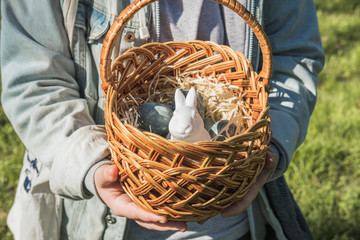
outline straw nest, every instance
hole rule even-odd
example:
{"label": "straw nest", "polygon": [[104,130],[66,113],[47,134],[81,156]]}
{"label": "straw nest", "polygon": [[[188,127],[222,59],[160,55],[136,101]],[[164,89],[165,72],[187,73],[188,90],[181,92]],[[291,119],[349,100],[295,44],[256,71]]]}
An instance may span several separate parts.
{"label": "straw nest", "polygon": [[[212,140],[216,140],[221,134],[226,139],[235,135],[239,135],[245,132],[252,124],[251,110],[249,104],[241,100],[245,94],[241,92],[240,87],[229,83],[222,76],[216,77],[213,75],[205,76],[196,72],[189,72],[174,76],[156,76],[153,80],[145,82],[140,86],[142,94],[132,95],[130,92],[127,97],[122,98],[119,106],[121,106],[118,112],[119,119],[123,122],[138,128],[138,115],[137,108],[144,103],[152,102],[173,104],[175,88],[183,90],[187,90],[194,86],[205,104],[205,113],[204,118],[210,118],[214,123],[223,120],[227,120],[227,124],[223,128]],[[229,134],[229,126],[235,126]],[[135,88],[132,92],[138,92]],[[220,77],[223,81],[218,81]]]}

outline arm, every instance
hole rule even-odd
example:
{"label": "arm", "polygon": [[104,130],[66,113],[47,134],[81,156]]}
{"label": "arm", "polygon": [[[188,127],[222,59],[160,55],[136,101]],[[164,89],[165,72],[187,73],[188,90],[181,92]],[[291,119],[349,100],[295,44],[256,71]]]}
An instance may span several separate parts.
{"label": "arm", "polygon": [[264,168],[262,172],[258,177],[255,184],[252,186],[246,196],[223,211],[222,216],[227,217],[237,215],[246,209],[256,197],[258,193],[265,183],[273,180],[283,175],[289,164],[292,156],[297,147],[303,142],[307,131],[310,116],[314,108],[316,100],[316,90],[318,79],[317,75],[322,69],[324,62],[324,57],[319,32],[316,13],[313,1],[309,0],[304,1],[298,0],[274,0],[272,1],[264,1],[264,26],[269,38],[273,51],[273,75],[270,83],[271,87],[269,98],[271,126],[273,134],[271,142],[272,146],[270,150],[267,154]]}
{"label": "arm", "polygon": [[322,48],[315,7],[313,1],[309,0],[302,1],[300,0],[276,0],[272,1],[264,1],[264,26],[265,30],[268,35],[273,51],[273,59],[274,65],[273,72],[273,76],[270,83],[271,87],[269,98],[270,114],[273,136],[272,140],[273,150],[279,154],[279,162],[277,167],[270,179],[270,181],[282,175],[288,167],[293,154],[295,151],[305,139],[310,117],[316,103],[318,76],[324,65],[324,54]]}
{"label": "arm", "polygon": [[115,165],[106,165],[106,158],[109,154],[106,131],[103,127],[97,126],[89,113],[87,102],[79,95],[79,87],[76,80],[75,65],[71,57],[68,38],[64,29],[62,13],[58,1],[52,2],[48,1],[13,0],[1,2],[2,6],[1,52],[2,62],[2,102],[4,109],[14,128],[26,147],[35,155],[42,164],[51,169],[50,185],[53,192],[68,198],[79,199],[85,199],[93,196],[84,187],[85,178],[90,183],[86,185],[92,193],[97,191],[98,195],[112,210],[117,215],[134,219],[141,225],[147,228],[164,231],[173,230],[186,230],[186,223],[167,221],[166,217],[147,212],[136,205],[122,189],[117,179],[118,171]]}
{"label": "arm", "polygon": [[2,1],[1,55],[2,93],[2,104],[6,113],[14,128],[24,144],[38,159],[45,166],[52,169],[50,183],[52,190],[57,194],[76,199],[82,199],[92,197],[83,186],[83,180],[87,171],[94,163],[103,159],[109,154],[107,148],[106,133],[103,127],[96,126],[89,112],[86,101],[80,97],[78,84],[75,78],[75,64],[71,58],[67,35],[64,29],[62,12],[58,1],[26,1],[13,0],[9,1]]}

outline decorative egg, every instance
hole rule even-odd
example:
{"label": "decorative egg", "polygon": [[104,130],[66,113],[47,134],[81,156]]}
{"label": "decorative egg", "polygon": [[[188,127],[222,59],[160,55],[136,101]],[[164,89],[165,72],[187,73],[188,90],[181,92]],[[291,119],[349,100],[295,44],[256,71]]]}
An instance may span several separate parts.
{"label": "decorative egg", "polygon": [[204,121],[204,128],[209,132],[212,126],[213,126],[215,122],[211,117],[207,117],[203,119]]}
{"label": "decorative egg", "polygon": [[221,120],[217,122],[211,127],[211,128],[209,132],[211,137],[212,138],[216,138],[213,140],[218,141],[223,141],[228,138],[232,136],[234,136],[236,129],[236,125],[234,124],[229,125],[227,132],[225,129],[218,137],[217,135],[228,125],[229,121],[227,120]]}
{"label": "decorative egg", "polygon": [[152,102],[148,102],[150,103],[145,103],[140,106],[137,110],[138,116],[138,123],[139,127],[137,128],[147,131],[155,133],[164,137],[166,137],[168,133],[168,127],[171,117],[172,119],[173,111],[171,105],[167,104]]}

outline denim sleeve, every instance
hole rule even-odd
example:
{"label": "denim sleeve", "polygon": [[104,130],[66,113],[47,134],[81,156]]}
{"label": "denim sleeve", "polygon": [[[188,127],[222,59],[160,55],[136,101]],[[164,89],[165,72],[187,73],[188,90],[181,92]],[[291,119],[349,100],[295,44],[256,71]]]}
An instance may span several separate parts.
{"label": "denim sleeve", "polygon": [[86,192],[83,185],[83,180],[90,167],[108,155],[105,127],[96,126],[90,114],[86,101],[80,97],[78,84],[75,78],[75,66],[70,53],[68,37],[64,29],[62,12],[59,1],[36,0],[12,0],[10,1],[1,1],[1,67],[2,89],[1,101],[6,114],[27,149],[43,164],[51,169],[50,185],[54,193],[76,199],[81,199],[90,197]]}
{"label": "denim sleeve", "polygon": [[319,32],[315,6],[312,0],[273,0],[271,1],[264,1],[264,28],[269,37],[273,53],[273,75],[270,82],[271,88],[269,98],[271,126],[273,132],[272,145],[273,149],[278,152],[280,158],[278,166],[269,180],[275,179],[283,174],[287,169],[293,154],[304,140],[307,132],[310,116],[314,109],[316,101],[317,95],[318,73],[322,70],[324,63],[324,55]]}

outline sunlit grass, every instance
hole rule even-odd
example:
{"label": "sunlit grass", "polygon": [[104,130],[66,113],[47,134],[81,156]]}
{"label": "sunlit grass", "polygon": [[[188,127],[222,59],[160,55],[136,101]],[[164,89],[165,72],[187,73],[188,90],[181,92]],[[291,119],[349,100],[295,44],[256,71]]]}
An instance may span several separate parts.
{"label": "sunlit grass", "polygon": [[6,220],[7,214],[13,202],[16,187],[19,173],[21,168],[22,160],[24,152],[24,148],[21,142],[14,131],[3,112],[1,105],[0,106],[0,194],[0,239],[12,239],[12,236],[8,229],[6,225]]}
{"label": "sunlit grass", "polygon": [[[360,3],[336,0],[337,1],[316,1],[318,8],[319,23],[326,55],[326,63],[324,71],[320,75],[320,81],[318,102],[311,120],[307,138],[304,143],[295,154],[286,176],[290,186],[314,234],[316,239],[322,240],[336,239],[359,239],[360,233],[359,225],[360,221],[360,163],[360,90],[359,86],[360,62],[360,16]],[[345,10],[349,5],[353,6],[351,11]]]}
{"label": "sunlit grass", "polygon": [[311,120],[306,142],[297,151],[286,175],[290,186],[312,229],[317,239],[347,239],[359,239],[355,236],[360,236],[360,230],[357,226],[360,222],[360,167],[360,147],[359,143],[360,135],[359,127],[360,123],[360,90],[357,86],[357,81],[339,83],[338,88],[331,91],[321,87],[319,95],[319,101]]}

